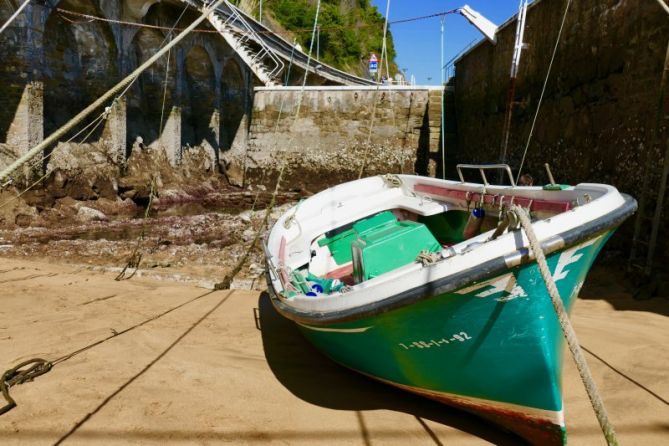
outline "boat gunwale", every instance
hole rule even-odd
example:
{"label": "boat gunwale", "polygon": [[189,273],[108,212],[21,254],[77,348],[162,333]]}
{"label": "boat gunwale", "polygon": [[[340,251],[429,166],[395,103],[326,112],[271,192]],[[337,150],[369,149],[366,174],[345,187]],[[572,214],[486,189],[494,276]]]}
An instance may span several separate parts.
{"label": "boat gunwale", "polygon": [[[377,301],[354,307],[329,311],[307,311],[294,308],[279,298],[273,287],[267,263],[266,264],[266,276],[270,298],[277,311],[285,317],[298,323],[319,326],[350,322],[375,316],[431,298],[435,296],[456,290],[468,284],[480,281],[518,266],[534,262],[534,258],[529,255],[527,246],[487,261],[476,266],[453,274],[438,278],[425,284],[398,293]],[[624,200],[623,204],[612,211],[575,228],[557,234],[541,242],[547,254],[566,249],[618,226],[637,210],[637,201],[628,194],[620,193]]]}

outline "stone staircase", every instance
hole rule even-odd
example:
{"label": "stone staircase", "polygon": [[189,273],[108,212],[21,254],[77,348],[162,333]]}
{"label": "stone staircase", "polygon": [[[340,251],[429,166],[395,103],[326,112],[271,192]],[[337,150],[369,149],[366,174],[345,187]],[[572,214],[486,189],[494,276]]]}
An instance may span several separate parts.
{"label": "stone staircase", "polygon": [[[268,87],[282,85],[281,76],[288,62],[298,69],[309,71],[316,78],[320,78],[319,84],[338,85],[376,85],[373,80],[360,77],[343,71],[313,59],[303,52],[294,48],[293,44],[287,41],[237,8],[226,0],[209,19],[212,25],[250,68],[259,79]],[[200,11],[212,4],[211,0],[206,1],[198,0],[179,0]]]}
{"label": "stone staircase", "polygon": [[[236,7],[226,1],[219,9],[208,17],[209,22],[238,54],[243,61],[248,65],[261,82],[268,86],[281,85],[280,76],[284,69],[285,64],[263,40]],[[191,0],[181,0],[202,12],[212,2]]]}

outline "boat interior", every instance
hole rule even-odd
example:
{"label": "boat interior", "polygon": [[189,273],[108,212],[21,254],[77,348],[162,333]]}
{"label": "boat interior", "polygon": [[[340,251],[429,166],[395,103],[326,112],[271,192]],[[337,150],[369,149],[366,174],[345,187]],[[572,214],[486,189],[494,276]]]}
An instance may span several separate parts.
{"label": "boat interior", "polygon": [[[409,181],[405,178],[398,182],[402,191],[389,200],[368,198],[368,202],[377,202],[376,206],[349,205],[358,212],[347,212],[347,202],[338,203],[337,219],[329,226],[310,223],[309,210],[298,206],[295,210],[293,219],[299,218],[302,245],[308,243],[308,256],[291,256],[291,251],[307,251],[285,235],[279,240],[277,275],[284,289],[284,297],[288,298],[301,295],[315,298],[336,293],[414,262],[431,263],[467,252],[518,227],[518,222],[510,221],[508,210],[513,203],[528,209],[532,220],[545,220],[591,201],[604,191],[554,184],[538,187],[515,186],[508,165],[480,166],[460,165],[458,170],[469,167],[480,169],[484,184],[437,181]],[[488,184],[484,170],[489,168],[507,169],[512,186],[495,186]],[[313,222],[322,218],[323,209],[313,214]],[[395,176],[384,181],[397,181]]]}

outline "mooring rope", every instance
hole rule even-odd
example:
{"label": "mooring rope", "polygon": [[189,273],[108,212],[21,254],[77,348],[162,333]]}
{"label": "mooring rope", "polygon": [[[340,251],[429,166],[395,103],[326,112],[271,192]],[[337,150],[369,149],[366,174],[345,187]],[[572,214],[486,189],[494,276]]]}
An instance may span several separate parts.
{"label": "mooring rope", "polygon": [[386,11],[384,23],[383,34],[381,58],[381,66],[377,73],[377,83],[383,70],[383,65],[385,62],[386,70],[386,75],[388,79],[390,78],[387,49],[387,37],[388,23],[390,7],[390,0],[387,0],[386,5]]}
{"label": "mooring rope", "polygon": [[[112,330],[112,334],[106,337],[50,361],[40,358],[36,358],[22,362],[14,367],[5,371],[0,379],[0,391],[8,403],[0,409],[0,416],[6,413],[18,405],[10,395],[9,391],[11,387],[33,381],[36,378],[50,371],[53,367],[114,338],[132,331],[175,311],[198,300],[210,295],[217,290],[211,290],[204,293],[155,315],[138,323],[119,331]],[[227,300],[229,293],[222,298]]]}
{"label": "mooring rope", "polygon": [[9,26],[20,14],[23,10],[30,2],[30,0],[26,0],[14,13],[0,29],[0,34],[2,34]]}
{"label": "mooring rope", "polygon": [[265,211],[265,214],[263,220],[256,230],[254,237],[244,253],[239,259],[237,263],[228,274],[225,275],[222,281],[214,285],[214,289],[221,290],[230,289],[232,282],[236,276],[242,269],[258,242],[268,223],[273,209],[275,205],[280,186],[285,169],[285,164],[281,169],[277,178],[275,188],[269,204]]}
{"label": "mooring rope", "polygon": [[559,292],[550,271],[540,243],[535,233],[527,211],[519,205],[513,205],[511,209],[517,216],[530,244],[531,249],[535,256],[537,264],[547,289],[557,317],[574,360],[603,433],[609,446],[617,446],[618,442],[612,425],[609,420],[602,400],[579,344],[576,334],[571,324],[568,314],[560,297]]}
{"label": "mooring rope", "polygon": [[[223,280],[215,285],[215,289],[229,289],[236,275],[240,272],[260,238],[265,227],[268,223],[278,195],[280,190],[281,184],[287,165],[285,156],[282,160],[281,167],[276,182],[275,188],[265,214],[263,221],[257,229],[253,239],[242,256],[230,272],[224,276]],[[321,0],[317,0],[316,11],[307,61],[302,84],[293,121],[293,126],[297,123],[305,90],[313,48],[320,10],[321,4]],[[277,133],[284,103],[285,95],[281,102],[279,113],[275,127],[274,133]],[[287,145],[289,148],[295,137],[295,132],[290,132],[291,136]]]}
{"label": "mooring rope", "polygon": [[35,146],[5,169],[0,174],[0,184],[15,170],[31,159],[41,151],[49,147],[94,111],[102,106],[114,97],[115,95],[135,81],[148,67],[152,65],[168,51],[182,41],[185,37],[211,14],[219,6],[226,0],[219,0],[212,6],[204,10],[200,16],[191,23],[187,28],[160,50],[125,78],[118,83],[95,101],[40,143]]}
{"label": "mooring rope", "polygon": [[[386,50],[387,46],[386,41],[386,36],[388,24],[388,20],[390,5],[390,0],[387,0],[386,11],[386,15],[384,25],[384,32],[381,59],[381,66],[377,73],[377,85],[373,97],[373,106],[370,120],[370,124],[363,157],[358,174],[358,179],[361,179],[364,173],[367,163],[371,146],[371,141],[376,118],[376,113],[378,101],[378,97],[381,85],[379,78],[380,74],[383,70],[384,54],[387,60]],[[392,93],[389,89],[389,97]],[[394,108],[393,110],[393,119],[394,117]]]}
{"label": "mooring rope", "polygon": [[[134,248],[125,265],[121,272],[115,278],[116,281],[127,280],[131,279],[137,272],[141,263],[142,257],[142,253],[140,252],[141,244],[145,237],[146,229],[146,222],[149,216],[155,196],[155,190],[156,180],[154,176],[152,179],[148,203],[145,211],[141,229]],[[126,272],[129,268],[133,269],[132,273],[126,276]]]}

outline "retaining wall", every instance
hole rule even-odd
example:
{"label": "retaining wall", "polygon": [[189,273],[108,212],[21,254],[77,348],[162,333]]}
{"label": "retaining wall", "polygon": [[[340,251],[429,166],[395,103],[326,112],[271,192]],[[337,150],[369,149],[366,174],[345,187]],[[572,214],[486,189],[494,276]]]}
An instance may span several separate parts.
{"label": "retaining wall", "polygon": [[[666,102],[660,106],[658,102],[660,83],[669,37],[669,17],[654,0],[583,0],[572,2],[528,151],[524,172],[529,172],[541,183],[547,181],[543,166],[546,161],[551,164],[557,181],[575,184],[581,182],[601,182],[613,184],[623,191],[639,196],[644,176],[652,176],[651,184],[656,185],[667,145],[669,108]],[[498,31],[496,45],[484,40],[456,61],[455,89],[457,122],[457,144],[451,147],[460,162],[491,163],[499,160],[516,24],[515,17]],[[528,10],[525,35],[526,48],[523,52],[519,70],[508,154],[508,163],[516,170],[521,161],[567,0],[541,0],[533,3]],[[658,110],[662,117],[655,145],[652,144]],[[627,224],[619,240],[629,242],[632,224]],[[643,166],[647,155],[651,157],[651,170],[646,172]],[[665,204],[664,234],[668,233],[667,208]],[[665,242],[659,251],[669,253],[669,242]]]}
{"label": "retaining wall", "polygon": [[356,178],[364,164],[364,176],[392,172],[437,174],[440,129],[442,88],[436,87],[384,87],[307,87],[303,93],[301,87],[259,87],[255,89],[252,113],[247,135],[238,135],[231,151],[224,155],[231,179],[236,182],[259,182],[271,184],[281,165],[287,165],[293,174],[287,175],[284,186],[315,191],[329,185]]}

